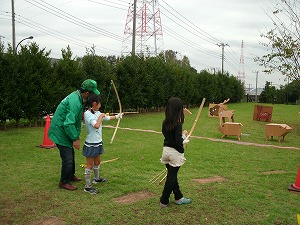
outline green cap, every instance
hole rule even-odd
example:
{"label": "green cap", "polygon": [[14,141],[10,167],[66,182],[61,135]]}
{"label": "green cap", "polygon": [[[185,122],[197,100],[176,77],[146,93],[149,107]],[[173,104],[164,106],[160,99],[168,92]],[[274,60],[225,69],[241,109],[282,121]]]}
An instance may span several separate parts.
{"label": "green cap", "polygon": [[97,95],[100,95],[100,91],[98,90],[97,89],[97,82],[91,79],[88,79],[86,80],[82,83],[81,88],[86,91],[93,92]]}

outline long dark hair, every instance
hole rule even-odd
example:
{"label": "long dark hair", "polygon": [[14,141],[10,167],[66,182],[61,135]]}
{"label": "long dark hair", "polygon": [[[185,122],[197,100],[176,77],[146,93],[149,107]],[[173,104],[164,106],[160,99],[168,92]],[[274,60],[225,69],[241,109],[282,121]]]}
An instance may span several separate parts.
{"label": "long dark hair", "polygon": [[171,130],[175,128],[176,127],[178,123],[184,123],[183,103],[184,102],[180,99],[175,97],[173,97],[169,99],[165,110],[165,118],[163,122],[167,130]]}
{"label": "long dark hair", "polygon": [[[90,92],[87,100],[87,106],[91,108],[92,108],[94,102],[98,104],[99,102],[100,104],[101,100],[100,96],[95,94],[96,93],[91,92],[91,94]],[[91,111],[94,115],[94,111],[92,110]]]}

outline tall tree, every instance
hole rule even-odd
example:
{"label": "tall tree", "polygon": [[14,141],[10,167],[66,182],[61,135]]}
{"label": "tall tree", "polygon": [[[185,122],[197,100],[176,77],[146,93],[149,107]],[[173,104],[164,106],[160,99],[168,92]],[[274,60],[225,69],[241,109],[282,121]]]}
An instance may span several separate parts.
{"label": "tall tree", "polygon": [[110,80],[114,80],[116,79],[115,74],[115,64],[117,60],[116,58],[111,56],[109,57],[104,57],[96,55],[93,46],[91,49],[87,49],[87,53],[84,57],[80,59],[82,65],[83,75],[85,79],[93,79],[97,81],[98,87],[101,93],[102,102],[102,106],[101,109],[104,110],[108,110],[111,108],[112,102],[113,101],[107,102],[111,91]]}
{"label": "tall tree", "polygon": [[261,36],[267,39],[269,43],[262,43],[262,45],[269,49],[270,49],[270,53],[261,57],[256,57],[255,60],[261,65],[265,67],[265,73],[271,73],[274,71],[278,71],[292,80],[296,80],[300,83],[300,23],[299,0],[275,0],[275,8],[272,13],[269,17],[273,22],[274,28],[269,31],[265,34],[261,34]]}
{"label": "tall tree", "polygon": [[277,95],[276,88],[273,86],[271,86],[271,83],[267,81],[265,85],[264,91],[262,91],[261,95],[260,93],[259,101],[263,103],[276,103],[277,98],[276,100]]}
{"label": "tall tree", "polygon": [[164,54],[165,60],[167,62],[171,62],[175,63],[177,61],[176,52],[177,51],[170,50],[166,50]]}
{"label": "tall tree", "polygon": [[300,99],[300,83],[295,81],[292,82],[285,86],[286,98],[287,103],[291,102],[292,103],[296,103],[296,101]]}
{"label": "tall tree", "polygon": [[45,49],[40,49],[38,45],[34,42],[29,45],[21,46],[21,49],[16,56],[19,62],[18,71],[19,76],[22,81],[19,85],[19,90],[20,92],[18,96],[22,103],[20,106],[25,114],[24,116],[29,119],[35,119],[35,125],[37,125],[37,118],[42,114],[45,109],[45,107],[48,103],[46,98],[48,91],[45,84],[49,82],[49,78],[51,77],[52,73],[51,66],[49,58],[50,51],[47,52]]}
{"label": "tall tree", "polygon": [[146,75],[145,69],[146,70],[144,58],[136,56],[127,56],[118,63],[116,70],[116,75],[118,80],[119,90],[119,94],[122,101],[123,107],[129,109],[137,109],[142,108],[147,105],[147,95],[148,93],[143,90],[148,86],[144,85],[147,81],[148,77],[144,76]]}
{"label": "tall tree", "polygon": [[56,107],[63,98],[73,91],[79,88],[81,84],[84,80],[85,78],[83,75],[80,59],[73,57],[73,54],[71,49],[68,45],[67,48],[61,50],[62,54],[62,59],[55,63],[54,65],[53,84],[56,89],[52,91],[54,91],[53,96],[53,100],[56,100],[56,104],[54,106],[54,110]]}
{"label": "tall tree", "polygon": [[10,113],[12,106],[12,102],[15,98],[16,100],[16,95],[14,93],[14,88],[13,84],[15,83],[13,79],[15,75],[17,72],[16,61],[16,57],[14,57],[14,52],[10,45],[9,51],[5,52],[5,48],[2,42],[0,44],[0,91],[1,89],[0,96],[0,122],[4,125],[4,129],[6,129],[6,121],[7,119],[11,119],[11,113]]}

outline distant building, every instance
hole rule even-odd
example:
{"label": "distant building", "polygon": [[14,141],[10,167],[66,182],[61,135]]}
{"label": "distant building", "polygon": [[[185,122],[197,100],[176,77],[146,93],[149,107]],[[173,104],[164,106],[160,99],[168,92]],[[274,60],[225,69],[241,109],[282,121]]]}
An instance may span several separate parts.
{"label": "distant building", "polygon": [[247,88],[244,88],[245,94],[245,98],[247,102],[247,98],[249,102],[254,102],[256,98],[255,99],[257,93],[257,100],[259,103],[259,97],[262,92],[263,90],[264,92],[264,88],[259,88],[261,87],[257,88],[257,92],[256,93],[256,88],[251,89]]}
{"label": "distant building", "polygon": [[60,59],[54,58],[50,58],[50,61],[52,65],[58,62]]}

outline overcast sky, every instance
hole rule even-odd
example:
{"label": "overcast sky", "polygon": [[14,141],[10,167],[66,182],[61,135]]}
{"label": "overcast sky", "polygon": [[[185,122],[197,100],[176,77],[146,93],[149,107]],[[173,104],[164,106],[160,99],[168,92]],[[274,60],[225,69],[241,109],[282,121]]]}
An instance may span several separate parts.
{"label": "overcast sky", "polygon": [[[263,68],[258,66],[252,59],[256,56],[261,56],[267,53],[266,49],[259,43],[267,41],[259,36],[272,28],[272,23],[268,16],[275,5],[274,0],[253,0],[249,1],[239,0],[159,0],[160,17],[163,35],[158,35],[158,44],[160,49],[177,51],[178,59],[185,55],[190,59],[191,65],[199,71],[205,69],[221,69],[221,56],[222,48],[218,45],[222,43],[226,45],[224,49],[225,53],[224,70],[235,76],[240,72],[245,72],[245,83],[246,87],[254,88],[256,83],[256,75],[255,71],[259,71],[258,76],[258,87],[264,87],[265,81],[271,81],[274,85],[285,84],[284,78],[281,74],[266,75],[262,72]],[[40,47],[51,51],[51,58],[61,58],[61,50],[69,45],[74,55],[80,57],[86,54],[86,49],[95,45],[96,53],[103,56],[112,55],[120,56],[125,44],[123,41],[125,37],[124,33],[129,6],[134,2],[131,0],[14,0],[16,20],[16,44],[24,38],[30,36],[34,36],[33,40],[21,42],[26,44],[34,40]],[[11,1],[7,0],[0,0],[0,36],[5,45],[12,42]],[[243,52],[244,64],[240,64],[242,50],[241,45],[243,39],[244,45]]]}

